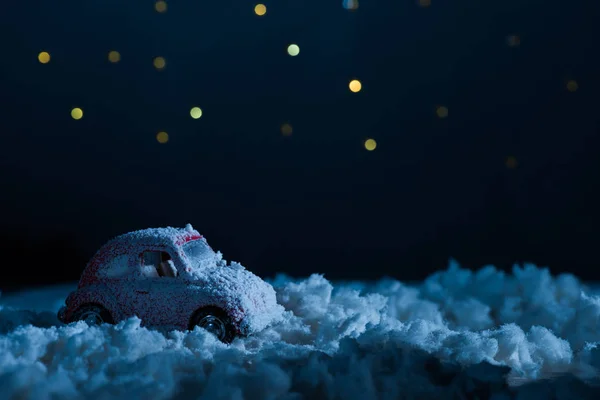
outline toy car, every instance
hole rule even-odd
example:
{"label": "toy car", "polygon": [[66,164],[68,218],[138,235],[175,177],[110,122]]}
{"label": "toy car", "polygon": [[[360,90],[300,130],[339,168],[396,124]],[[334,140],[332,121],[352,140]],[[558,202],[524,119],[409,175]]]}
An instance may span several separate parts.
{"label": "toy car", "polygon": [[246,336],[263,329],[280,317],[284,308],[277,303],[273,287],[235,262],[228,265],[223,259],[220,252],[214,252],[202,236],[189,224],[184,228],[152,228],[131,232],[117,237],[105,244],[88,263],[80,279],[77,289],[69,294],[63,307],[58,311],[58,319],[64,323],[83,320],[90,324],[115,323],[135,315],[141,319],[143,325],[151,327],[165,327],[183,330],[198,326],[212,333],[221,341],[229,343],[237,336]]}

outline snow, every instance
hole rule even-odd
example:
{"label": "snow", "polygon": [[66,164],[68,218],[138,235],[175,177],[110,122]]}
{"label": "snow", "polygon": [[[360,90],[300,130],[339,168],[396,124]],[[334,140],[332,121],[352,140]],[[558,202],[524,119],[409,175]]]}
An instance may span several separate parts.
{"label": "snow", "polygon": [[431,399],[491,398],[498,399],[600,399],[599,377],[600,357],[600,299],[596,291],[569,275],[552,276],[547,269],[532,265],[516,266],[509,275],[489,266],[473,272],[451,261],[450,266],[420,283],[410,284],[387,278],[376,282],[333,283],[318,273],[303,279],[291,279],[282,274],[272,281],[278,301],[285,309],[282,320],[260,332],[226,346],[199,328],[191,332],[161,332],[140,326],[140,320],[134,317],[112,326],[89,327],[83,322],[66,326],[58,323],[54,314],[74,285],[0,296],[0,399],[106,399],[111,398],[194,399],[372,399]]}
{"label": "snow", "polygon": [[188,240],[195,238],[202,238],[198,231],[193,228],[191,224],[188,223],[184,228],[171,227],[155,228],[147,228],[122,234],[109,241],[108,245],[114,244],[131,243],[154,243],[157,245],[162,245],[166,243],[170,243],[174,245],[177,243],[184,243]]}
{"label": "snow", "polygon": [[[280,320],[284,309],[276,300],[276,293],[272,286],[247,270],[240,264],[232,261],[229,265],[218,262],[211,262],[199,267],[194,268],[189,272],[193,279],[192,282],[199,287],[203,295],[212,299],[219,299],[217,304],[235,305],[235,309],[245,310],[244,316],[240,326],[240,331],[245,334],[262,330],[269,325]],[[218,260],[222,262],[221,253],[216,253]]]}
{"label": "snow", "polygon": [[[181,251],[181,245],[193,240],[207,241],[194,229],[191,224],[187,224],[184,228],[167,227],[159,228],[150,228],[129,232],[118,236],[110,240],[98,250],[88,264],[79,281],[79,288],[96,282],[99,276],[105,275],[107,271],[102,271],[110,263],[115,263],[115,260],[124,255],[134,253],[140,253],[150,248]],[[118,262],[114,271],[115,273],[119,270]],[[179,256],[185,258],[184,253]],[[123,267],[120,272],[126,271]]]}

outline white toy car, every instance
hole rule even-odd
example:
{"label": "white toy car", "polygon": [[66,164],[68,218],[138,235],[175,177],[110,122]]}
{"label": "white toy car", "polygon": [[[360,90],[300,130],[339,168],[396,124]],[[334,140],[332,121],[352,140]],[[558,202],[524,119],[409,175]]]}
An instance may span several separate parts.
{"label": "white toy car", "polygon": [[58,311],[58,319],[65,323],[82,320],[92,323],[115,323],[135,315],[139,317],[146,326],[161,326],[183,330],[199,326],[214,334],[221,341],[229,343],[237,336],[245,336],[261,330],[279,318],[284,310],[277,302],[273,287],[235,262],[227,265],[220,253],[214,252],[203,237],[189,224],[184,228],[159,228],[139,230],[119,236],[105,244],[89,262],[82,275],[77,289],[68,296],[63,307]]}

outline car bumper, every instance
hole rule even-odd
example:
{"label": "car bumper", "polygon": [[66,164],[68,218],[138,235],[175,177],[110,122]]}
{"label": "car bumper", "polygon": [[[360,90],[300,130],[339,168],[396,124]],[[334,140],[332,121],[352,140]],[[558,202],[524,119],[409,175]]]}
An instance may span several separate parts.
{"label": "car bumper", "polygon": [[57,314],[57,317],[59,321],[65,323],[64,316],[65,318],[66,306],[64,306],[60,308]]}

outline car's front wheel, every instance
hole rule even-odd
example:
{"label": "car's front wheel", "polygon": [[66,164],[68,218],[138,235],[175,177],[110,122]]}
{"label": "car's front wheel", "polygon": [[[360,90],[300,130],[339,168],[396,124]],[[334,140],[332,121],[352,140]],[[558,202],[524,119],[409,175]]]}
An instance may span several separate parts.
{"label": "car's front wheel", "polygon": [[216,307],[205,307],[195,312],[190,321],[189,330],[193,330],[197,326],[213,334],[221,341],[225,343],[231,343],[235,337],[235,330],[230,318],[224,311]]}
{"label": "car's front wheel", "polygon": [[70,322],[85,321],[89,325],[100,325],[104,323],[114,324],[114,323],[110,313],[107,309],[100,305],[94,304],[85,304],[78,308],[73,314],[70,319]]}

